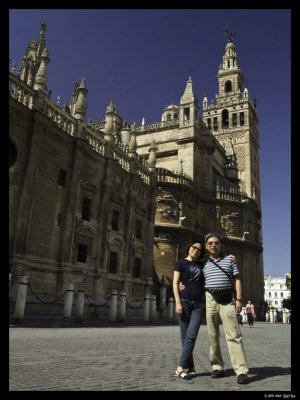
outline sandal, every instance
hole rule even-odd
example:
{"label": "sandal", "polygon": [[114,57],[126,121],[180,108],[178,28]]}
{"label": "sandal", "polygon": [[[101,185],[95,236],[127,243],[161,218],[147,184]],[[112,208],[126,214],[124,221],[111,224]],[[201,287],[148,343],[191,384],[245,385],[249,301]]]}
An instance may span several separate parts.
{"label": "sandal", "polygon": [[176,369],[175,373],[175,376],[178,377],[179,377],[186,380],[190,380],[191,378],[191,376],[186,372],[182,370],[183,371],[179,372]]}

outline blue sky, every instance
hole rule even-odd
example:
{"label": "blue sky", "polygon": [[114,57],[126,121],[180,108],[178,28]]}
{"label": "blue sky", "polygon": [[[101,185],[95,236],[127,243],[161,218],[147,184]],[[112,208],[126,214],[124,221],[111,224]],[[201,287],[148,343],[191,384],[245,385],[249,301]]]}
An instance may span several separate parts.
{"label": "blue sky", "polygon": [[229,28],[234,34],[233,38],[242,71],[247,82],[250,97],[256,100],[259,119],[263,238],[264,252],[264,273],[274,276],[282,276],[291,270],[291,49],[291,11],[287,9],[163,9],[139,10],[114,9],[110,10],[98,9],[53,10],[35,9],[26,10],[14,9],[9,11],[10,60],[20,63],[29,41],[37,39],[41,23],[46,20],[46,43],[51,61],[48,68],[48,89],[52,91],[52,100],[61,97],[61,105],[69,104],[76,80],[85,77],[88,90],[88,106],[87,119],[104,120],[106,107],[113,98],[119,115],[130,123],[135,122],[139,125],[144,117],[146,123],[159,121],[164,107],[173,103],[178,105],[190,72],[200,104],[202,104],[203,95],[206,90],[210,101],[218,91],[217,73],[226,45],[225,29]]}

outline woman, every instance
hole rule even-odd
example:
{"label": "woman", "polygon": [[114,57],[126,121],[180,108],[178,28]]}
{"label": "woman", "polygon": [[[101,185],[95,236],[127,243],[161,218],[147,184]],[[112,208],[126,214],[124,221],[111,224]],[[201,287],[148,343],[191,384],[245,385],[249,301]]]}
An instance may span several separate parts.
{"label": "woman", "polygon": [[251,302],[250,300],[249,300],[245,308],[245,312],[247,316],[247,321],[250,328],[253,327],[254,321],[254,306]]}
{"label": "woman", "polygon": [[[176,313],[178,316],[182,346],[181,356],[176,370],[174,375],[184,379],[190,379],[195,373],[193,355],[193,351],[198,333],[205,311],[205,301],[204,278],[202,270],[203,264],[201,260],[205,253],[204,243],[198,239],[191,242],[186,251],[186,257],[176,262],[173,278],[173,289],[176,305]],[[181,281],[185,288],[179,292],[179,284]]]}

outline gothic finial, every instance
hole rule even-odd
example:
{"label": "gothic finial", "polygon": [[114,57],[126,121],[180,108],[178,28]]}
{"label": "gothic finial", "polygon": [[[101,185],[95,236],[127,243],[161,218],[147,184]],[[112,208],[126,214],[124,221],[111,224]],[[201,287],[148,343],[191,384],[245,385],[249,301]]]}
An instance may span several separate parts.
{"label": "gothic finial", "polygon": [[181,166],[180,167],[180,174],[183,175],[183,161],[181,158],[180,162]]}

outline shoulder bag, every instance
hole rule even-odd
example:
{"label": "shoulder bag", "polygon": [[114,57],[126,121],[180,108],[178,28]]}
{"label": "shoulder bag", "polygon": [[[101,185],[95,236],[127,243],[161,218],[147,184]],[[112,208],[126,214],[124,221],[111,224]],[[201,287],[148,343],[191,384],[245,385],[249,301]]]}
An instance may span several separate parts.
{"label": "shoulder bag", "polygon": [[232,278],[228,273],[227,271],[226,271],[213,260],[210,258],[209,260],[212,262],[221,270],[227,275],[230,280],[232,287],[231,289],[219,289],[221,290],[215,289],[209,290],[209,291],[212,295],[215,301],[220,304],[227,304],[232,301],[235,296],[235,291]]}

